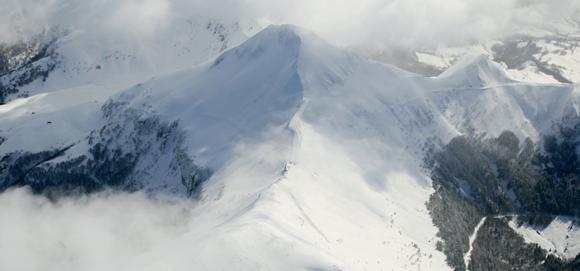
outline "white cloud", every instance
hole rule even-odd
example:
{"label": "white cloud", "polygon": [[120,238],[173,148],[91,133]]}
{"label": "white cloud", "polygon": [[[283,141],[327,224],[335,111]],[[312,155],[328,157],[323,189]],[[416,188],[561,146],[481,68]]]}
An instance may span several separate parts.
{"label": "white cloud", "polygon": [[110,14],[104,14],[108,17],[103,16],[106,25],[109,31],[114,31],[118,29],[130,29],[129,33],[133,33],[139,35],[151,35],[163,28],[168,23],[170,10],[171,6],[169,0],[128,0],[124,1],[118,1],[116,7],[112,10]]}
{"label": "white cloud", "polygon": [[13,0],[0,0],[0,42],[11,42],[38,32],[42,30],[43,26],[50,20],[51,14],[56,6],[57,0],[27,0],[23,1]]}
{"label": "white cloud", "polygon": [[314,30],[327,38],[343,45],[364,44],[373,46],[396,45],[432,45],[442,43],[458,43],[489,38],[513,33],[524,27],[547,27],[555,22],[580,14],[580,2],[573,0],[535,1],[509,0],[363,0],[356,1],[346,0],[300,0],[290,1],[248,0],[255,17],[264,18],[272,22],[287,22],[300,25]]}
{"label": "white cloud", "polygon": [[580,16],[580,1],[572,0],[395,0],[296,0],[292,1],[272,0],[216,0],[212,1],[194,0],[93,0],[89,1],[71,0],[0,0],[4,16],[0,16],[0,39],[6,41],[47,27],[66,24],[70,27],[81,27],[85,24],[104,24],[110,32],[125,31],[125,33],[150,35],[163,28],[164,24],[169,23],[171,16],[187,16],[191,17],[204,16],[237,20],[242,18],[277,24],[286,23],[299,25],[312,30],[334,42],[343,45],[364,44],[372,46],[399,45],[414,45],[448,43],[458,43],[488,38],[516,32],[523,27],[533,27],[550,28],[555,22]]}
{"label": "white cloud", "polygon": [[124,261],[129,261],[152,250],[162,250],[164,244],[175,241],[187,232],[192,222],[189,213],[193,208],[193,202],[186,200],[164,200],[148,198],[142,194],[105,193],[73,199],[63,199],[56,202],[50,202],[46,198],[32,195],[28,190],[20,189],[0,193],[0,259],[0,270],[44,270],[48,271],[79,270],[109,270],[113,267],[120,267]]}

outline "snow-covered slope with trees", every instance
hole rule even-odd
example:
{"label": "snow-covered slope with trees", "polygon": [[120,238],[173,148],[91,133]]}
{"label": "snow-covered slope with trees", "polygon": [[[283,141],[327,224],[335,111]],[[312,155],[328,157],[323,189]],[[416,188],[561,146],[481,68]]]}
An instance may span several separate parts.
{"label": "snow-covered slope with trees", "polygon": [[559,256],[560,257],[572,259],[576,257],[580,252],[580,232],[577,227],[577,223],[572,219],[568,217],[559,217],[553,221],[547,226],[543,228],[540,228],[527,225],[519,225],[515,222],[510,222],[510,226],[511,226],[526,239],[527,242],[536,243],[546,250]]}

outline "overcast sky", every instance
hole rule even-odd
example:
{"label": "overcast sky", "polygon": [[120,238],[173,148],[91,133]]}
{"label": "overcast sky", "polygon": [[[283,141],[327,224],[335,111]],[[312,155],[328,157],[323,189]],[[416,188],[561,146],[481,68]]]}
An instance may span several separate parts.
{"label": "overcast sky", "polygon": [[522,28],[549,28],[554,24],[570,18],[580,17],[580,1],[573,0],[391,0],[224,0],[14,0],[0,0],[1,11],[4,16],[0,16],[0,36],[3,41],[10,41],[50,26],[67,24],[71,27],[82,25],[79,21],[91,18],[116,30],[125,28],[132,32],[153,33],[163,26],[173,16],[208,16],[233,20],[245,19],[258,21],[263,24],[273,23],[277,24],[288,23],[302,26],[315,32],[334,43],[345,46],[354,45],[364,45],[370,47],[449,44],[488,39],[517,32]]}

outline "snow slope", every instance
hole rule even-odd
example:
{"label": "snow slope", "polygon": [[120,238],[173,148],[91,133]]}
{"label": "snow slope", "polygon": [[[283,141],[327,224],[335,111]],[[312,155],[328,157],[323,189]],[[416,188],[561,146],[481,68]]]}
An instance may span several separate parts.
{"label": "snow slope", "polygon": [[522,235],[527,242],[537,244],[549,252],[566,259],[574,259],[580,252],[580,231],[575,220],[567,217],[558,217],[546,227],[542,229],[533,227],[529,225],[523,225],[519,226],[515,221],[510,221],[510,226],[520,234]]}
{"label": "snow slope", "polygon": [[[476,132],[497,136],[504,128],[522,127],[520,136],[536,136],[562,114],[548,107],[564,108],[573,92],[571,86],[540,86],[520,84],[507,78],[501,69],[483,57],[467,60],[437,79],[423,79],[383,64],[371,62],[333,47],[309,33],[289,26],[269,27],[241,46],[226,53],[210,65],[144,84],[121,95],[120,99],[136,109],[148,104],[148,110],[169,120],[178,119],[188,135],[188,152],[196,162],[212,167],[216,173],[204,187],[203,206],[199,207],[200,221],[223,221],[211,233],[227,229],[227,233],[206,236],[208,244],[214,244],[215,238],[241,244],[248,238],[254,240],[251,247],[234,248],[225,259],[243,259],[249,265],[264,265],[275,270],[302,268],[337,268],[346,270],[391,268],[397,270],[420,268],[435,270],[446,269],[443,255],[435,249],[436,231],[424,206],[431,192],[430,181],[420,168],[421,147],[432,137],[445,142],[466,129],[460,124],[467,123]],[[554,93],[552,98],[548,95],[528,95],[535,88]],[[292,257],[285,259],[272,255],[285,255],[293,247],[297,247]],[[261,258],[265,249],[271,253],[267,260]],[[461,112],[459,105],[477,112]],[[213,254],[197,259],[203,263]],[[274,248],[266,241],[277,240]]]}
{"label": "snow slope", "polygon": [[521,139],[529,137],[535,142],[540,139],[540,135],[553,133],[556,124],[566,117],[578,116],[579,93],[576,86],[563,84],[526,83],[513,80],[500,65],[490,60],[484,55],[465,57],[454,66],[436,78],[426,78],[428,84],[423,87],[432,91],[432,99],[437,105],[447,121],[461,132],[472,135],[485,134],[496,137],[506,130],[511,130]]}
{"label": "snow slope", "polygon": [[[128,107],[145,109],[168,120],[178,119],[187,136],[188,153],[198,163],[211,167],[216,173],[204,188],[202,203],[195,212],[200,227],[190,234],[192,239],[203,238],[197,242],[204,252],[190,257],[195,266],[210,266],[219,260],[225,269],[235,263],[236,269],[252,270],[256,266],[276,270],[317,269],[355,269],[389,267],[398,270],[406,270],[413,267],[445,269],[444,255],[434,250],[436,229],[431,223],[424,204],[430,193],[429,182],[409,155],[391,171],[376,163],[365,165],[373,157],[384,155],[388,161],[405,158],[401,156],[389,158],[398,149],[394,146],[403,140],[401,135],[382,144],[376,134],[386,134],[399,128],[377,123],[386,120],[375,115],[363,116],[365,97],[350,100],[359,94],[380,95],[386,99],[366,106],[367,110],[379,110],[391,93],[381,87],[382,83],[401,81],[406,84],[408,74],[374,63],[368,64],[360,58],[341,51],[294,27],[283,26],[268,28],[241,46],[222,55],[212,64],[143,84],[120,95],[118,99]],[[360,85],[362,93],[353,93],[349,87],[363,82],[378,74],[387,75],[383,81]],[[377,124],[380,130],[367,132],[366,138],[354,139]],[[227,239],[229,249],[223,250]]]}
{"label": "snow slope", "polygon": [[[39,35],[22,40],[38,51],[38,47],[48,46],[51,56],[43,58],[32,64],[43,66],[45,62],[56,61],[56,68],[48,73],[46,78],[38,78],[18,88],[19,92],[7,98],[11,103],[0,106],[0,136],[6,139],[0,146],[0,153],[19,151],[36,152],[53,148],[61,148],[79,143],[99,124],[101,107],[109,97],[136,84],[154,77],[190,68],[210,60],[229,48],[237,45],[259,30],[252,22],[232,21],[218,21],[207,15],[191,16],[191,12],[173,7],[164,16],[165,22],[155,27],[155,33],[147,33],[132,25],[114,26],[111,21],[127,12],[132,1],[123,2],[107,1],[88,3],[72,1],[55,6],[53,20]],[[26,51],[12,59],[14,68],[22,66],[20,62],[35,56]],[[17,77],[21,74],[30,72],[26,66],[8,75]],[[149,23],[157,18],[134,18],[131,23],[137,23],[141,20]],[[152,1],[135,8],[149,8],[158,1]],[[115,9],[122,9],[117,12],[110,12]],[[77,150],[87,147],[77,146]],[[37,135],[42,130],[42,137]],[[30,97],[17,98],[22,95]]]}
{"label": "snow slope", "polygon": [[100,119],[99,112],[102,105],[114,91],[97,85],[88,85],[39,94],[26,98],[18,99],[8,104],[0,106],[1,123],[0,134],[7,139],[0,147],[2,154],[20,150],[35,152],[45,150],[51,147],[63,147],[82,140],[86,137],[87,133],[96,127]]}
{"label": "snow slope", "polygon": [[[201,270],[448,270],[444,254],[435,249],[438,238],[425,204],[433,192],[428,174],[421,166],[426,145],[443,144],[459,134],[498,136],[504,129],[513,130],[520,137],[530,137],[535,140],[552,129],[554,123],[569,115],[578,116],[579,96],[573,85],[544,85],[520,83],[509,78],[501,68],[484,57],[469,58],[437,78],[425,78],[336,48],[306,31],[292,26],[270,26],[239,46],[224,53],[213,61],[139,84],[111,98],[102,110],[113,114],[69,117],[66,122],[87,120],[68,141],[73,141],[89,126],[95,126],[95,133],[111,125],[132,129],[142,120],[157,118],[163,123],[174,123],[184,135],[182,150],[196,165],[209,168],[214,174],[203,185],[199,203],[191,212],[196,221],[178,241],[155,248],[120,265],[96,268],[111,270],[143,270],[142,262],[148,262],[144,269]],[[141,169],[144,189],[170,186],[169,191],[185,193],[179,176],[164,176],[153,163],[168,163],[172,156],[149,156]],[[50,99],[52,93],[15,101],[0,107],[0,122],[5,123],[28,116],[28,107],[19,108],[19,104],[29,103],[40,108],[34,116],[44,122],[52,112],[41,108],[41,99]],[[10,140],[1,145],[3,154],[10,149],[27,148],[28,140],[12,139],[10,129],[0,135]],[[103,136],[112,145],[123,145],[130,153],[131,132],[124,131],[117,136]],[[86,140],[67,151],[66,160],[82,154],[90,143]],[[15,121],[11,125],[15,131],[31,131]],[[45,140],[45,146],[62,144],[57,140]],[[63,101],[61,114],[71,114]]]}

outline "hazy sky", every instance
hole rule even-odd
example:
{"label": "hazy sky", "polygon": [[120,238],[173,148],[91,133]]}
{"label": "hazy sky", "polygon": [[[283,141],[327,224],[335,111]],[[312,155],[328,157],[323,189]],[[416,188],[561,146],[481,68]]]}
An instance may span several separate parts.
{"label": "hazy sky", "polygon": [[20,36],[36,32],[43,27],[75,23],[69,27],[81,26],[85,23],[98,23],[109,27],[114,30],[125,29],[134,33],[151,34],[166,25],[173,16],[207,16],[219,18],[255,20],[265,24],[270,23],[287,23],[299,25],[311,30],[339,45],[364,45],[374,47],[394,45],[434,45],[442,43],[461,43],[473,40],[486,39],[516,32],[521,28],[539,27],[548,28],[553,24],[569,18],[580,17],[580,1],[572,0],[355,0],[210,0],[0,0],[1,13],[0,20],[0,38],[5,41],[13,40]]}

